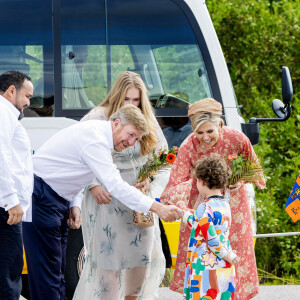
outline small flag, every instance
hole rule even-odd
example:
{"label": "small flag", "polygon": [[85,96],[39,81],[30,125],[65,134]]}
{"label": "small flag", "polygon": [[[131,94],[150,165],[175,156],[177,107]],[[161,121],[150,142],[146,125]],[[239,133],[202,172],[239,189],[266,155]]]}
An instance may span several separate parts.
{"label": "small flag", "polygon": [[300,219],[300,173],[298,176],[291,192],[286,203],[285,208],[286,211],[292,219],[294,223]]}

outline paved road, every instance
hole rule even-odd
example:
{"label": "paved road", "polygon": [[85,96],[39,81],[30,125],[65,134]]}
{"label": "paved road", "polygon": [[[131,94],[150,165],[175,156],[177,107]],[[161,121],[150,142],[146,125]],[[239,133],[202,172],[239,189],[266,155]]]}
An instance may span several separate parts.
{"label": "paved road", "polygon": [[[300,300],[300,285],[290,285],[288,286],[261,286],[260,289],[260,294],[254,298],[252,299],[257,300]],[[159,300],[182,300],[182,295],[169,290],[169,288],[160,288],[159,295]],[[21,296],[20,300],[27,300]]]}
{"label": "paved road", "polygon": [[[254,298],[252,299],[255,300],[300,300],[300,285],[290,285],[288,286],[261,286],[260,289],[260,294]],[[172,291],[167,288],[160,288],[159,295],[159,300],[181,300],[183,299],[181,294],[176,293]]]}

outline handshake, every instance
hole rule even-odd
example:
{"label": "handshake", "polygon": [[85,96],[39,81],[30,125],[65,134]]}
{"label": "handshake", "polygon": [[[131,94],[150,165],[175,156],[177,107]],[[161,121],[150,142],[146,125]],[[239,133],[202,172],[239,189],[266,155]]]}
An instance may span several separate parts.
{"label": "handshake", "polygon": [[159,218],[166,222],[171,222],[179,219],[183,217],[184,211],[176,206],[174,205],[164,205],[155,201],[152,205],[150,209],[150,211],[151,211],[157,214]]}

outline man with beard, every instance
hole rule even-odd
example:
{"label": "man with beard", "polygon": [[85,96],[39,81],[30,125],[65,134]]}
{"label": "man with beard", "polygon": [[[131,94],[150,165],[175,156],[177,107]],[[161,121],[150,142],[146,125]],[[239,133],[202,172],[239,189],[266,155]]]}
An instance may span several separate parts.
{"label": "man with beard", "polygon": [[22,287],[21,275],[23,264],[22,237],[22,227],[21,218],[25,216],[30,205],[33,186],[33,170],[31,156],[31,148],[29,139],[24,128],[18,120],[23,116],[23,109],[30,105],[30,99],[33,93],[33,87],[30,77],[18,71],[9,71],[0,75],[0,266],[0,300],[6,299],[17,300],[19,299]]}

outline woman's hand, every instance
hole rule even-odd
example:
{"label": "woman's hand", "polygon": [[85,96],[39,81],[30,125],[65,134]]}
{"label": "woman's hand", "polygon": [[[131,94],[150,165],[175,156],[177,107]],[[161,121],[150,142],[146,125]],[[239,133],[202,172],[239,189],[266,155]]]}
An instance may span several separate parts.
{"label": "woman's hand", "polygon": [[245,183],[244,181],[240,181],[238,182],[234,185],[232,185],[228,186],[228,189],[231,193],[232,191],[236,191]]}
{"label": "woman's hand", "polygon": [[147,194],[148,190],[149,190],[150,182],[150,178],[148,178],[143,181],[139,183],[135,183],[134,186],[138,189],[140,189],[143,193]]}
{"label": "woman's hand", "polygon": [[109,204],[112,200],[112,195],[110,194],[104,189],[99,185],[96,186],[90,189],[90,191],[92,194],[97,203],[101,205],[102,204]]}

